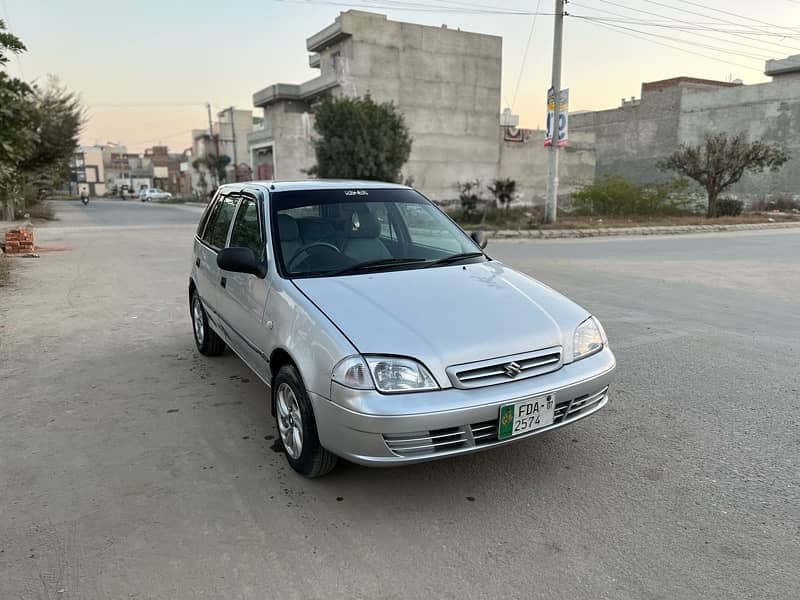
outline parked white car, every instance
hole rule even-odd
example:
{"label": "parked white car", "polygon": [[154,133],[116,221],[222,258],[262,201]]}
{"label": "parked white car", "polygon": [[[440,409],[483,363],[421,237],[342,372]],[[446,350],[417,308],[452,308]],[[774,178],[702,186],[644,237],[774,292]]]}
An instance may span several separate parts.
{"label": "parked white car", "polygon": [[419,192],[404,186],[379,182],[314,180],[291,182],[253,182],[221,186],[198,226],[188,290],[195,342],[200,353],[214,357],[231,348],[270,388],[265,404],[272,413],[290,466],[308,478],[330,472],[339,457],[364,465],[385,466],[414,463],[490,449],[575,423],[606,406],[616,361],[600,322],[590,313],[552,289],[486,255],[483,234],[468,235]]}
{"label": "parked white car", "polygon": [[146,188],[139,191],[139,199],[143,202],[155,200],[158,201],[163,200],[167,200],[172,198],[172,194],[164,191],[157,188]]}

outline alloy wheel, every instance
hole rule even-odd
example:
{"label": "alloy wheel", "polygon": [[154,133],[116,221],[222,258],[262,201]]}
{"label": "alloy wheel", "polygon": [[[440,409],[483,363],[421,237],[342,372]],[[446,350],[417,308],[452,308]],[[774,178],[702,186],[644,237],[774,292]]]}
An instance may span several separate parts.
{"label": "alloy wheel", "polygon": [[198,344],[202,345],[204,341],[204,327],[203,310],[199,299],[195,294],[192,307],[193,325],[195,337]]}
{"label": "alloy wheel", "polygon": [[303,424],[298,401],[294,392],[290,385],[286,383],[281,383],[277,391],[277,399],[278,425],[281,438],[287,454],[293,459],[298,459],[302,453],[303,445]]}

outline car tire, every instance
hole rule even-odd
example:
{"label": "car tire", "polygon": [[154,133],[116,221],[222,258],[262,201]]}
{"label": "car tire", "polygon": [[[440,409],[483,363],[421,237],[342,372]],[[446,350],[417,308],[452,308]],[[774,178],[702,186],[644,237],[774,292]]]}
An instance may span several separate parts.
{"label": "car tire", "polygon": [[190,303],[190,314],[192,321],[193,335],[197,349],[202,354],[206,356],[218,356],[222,354],[226,348],[226,344],[213,329],[209,326],[208,317],[198,294],[195,292],[191,294]]}
{"label": "car tire", "polygon": [[292,365],[283,365],[273,381],[272,391],[275,408],[276,426],[290,466],[298,473],[309,478],[315,478],[329,473],[336,465],[338,457],[322,447],[319,440],[314,413],[308,395],[296,368]]}

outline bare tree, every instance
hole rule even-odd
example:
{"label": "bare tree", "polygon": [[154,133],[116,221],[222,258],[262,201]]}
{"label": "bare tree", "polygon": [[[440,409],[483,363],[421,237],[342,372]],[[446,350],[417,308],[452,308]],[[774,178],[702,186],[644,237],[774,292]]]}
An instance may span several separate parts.
{"label": "bare tree", "polygon": [[717,216],[717,200],[722,192],[740,180],[746,171],[753,173],[760,173],[767,169],[775,173],[788,160],[789,156],[785,148],[779,145],[766,144],[760,141],[750,142],[744,132],[730,138],[726,132],[707,136],[704,142],[698,145],[681,145],[680,149],[658,164],[661,170],[676,172],[696,181],[705,188],[708,196],[708,207],[707,214],[709,218]]}

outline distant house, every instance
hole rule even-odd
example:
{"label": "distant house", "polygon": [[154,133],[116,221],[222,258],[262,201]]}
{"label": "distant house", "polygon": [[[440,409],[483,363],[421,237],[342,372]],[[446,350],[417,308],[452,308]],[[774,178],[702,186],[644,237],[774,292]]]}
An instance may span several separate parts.
{"label": "distant house", "polygon": [[735,133],[746,132],[751,139],[784,144],[790,152],[790,161],[777,172],[746,176],[730,190],[746,201],[769,195],[783,194],[800,195],[800,54],[783,59],[766,61],[765,74],[773,77],[770,82],[744,86],[741,81],[716,81],[683,76],[641,84],[641,98],[623,99],[619,108],[574,114],[570,118],[570,131],[595,137],[596,175],[621,175],[636,183],[647,183],[670,176],[657,171],[656,163],[674,151],[682,144],[699,144],[708,133],[721,132]]}
{"label": "distant house", "polygon": [[70,164],[71,174],[70,191],[76,195],[85,190],[90,196],[103,196],[106,192],[106,181],[102,146],[80,146],[73,154]]}

